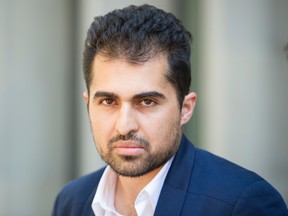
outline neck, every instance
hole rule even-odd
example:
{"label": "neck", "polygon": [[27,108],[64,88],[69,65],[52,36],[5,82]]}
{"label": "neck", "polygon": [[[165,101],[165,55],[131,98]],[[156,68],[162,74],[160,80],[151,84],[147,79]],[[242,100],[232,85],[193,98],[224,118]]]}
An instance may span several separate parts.
{"label": "neck", "polygon": [[160,170],[163,167],[160,167],[142,176],[138,177],[130,177],[118,176],[117,179],[115,194],[115,207],[118,212],[124,215],[137,215],[134,206],[135,201],[137,197],[140,192],[156,175]]}

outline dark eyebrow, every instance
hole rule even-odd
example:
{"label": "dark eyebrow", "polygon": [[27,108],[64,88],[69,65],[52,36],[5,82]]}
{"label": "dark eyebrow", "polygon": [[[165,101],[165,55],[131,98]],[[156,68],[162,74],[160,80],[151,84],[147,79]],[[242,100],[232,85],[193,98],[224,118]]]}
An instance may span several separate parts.
{"label": "dark eyebrow", "polygon": [[[149,97],[158,98],[166,99],[165,95],[156,91],[152,91],[150,92],[145,92],[134,95],[133,98],[135,100],[137,100]],[[98,91],[94,94],[93,98],[94,100],[98,98],[105,97],[115,99],[119,99],[119,96],[113,93],[109,92],[102,91]]]}
{"label": "dark eyebrow", "polygon": [[137,95],[133,96],[133,99],[140,99],[150,97],[157,98],[166,99],[165,95],[156,91],[151,91],[153,92],[142,92],[144,93],[136,94]]}
{"label": "dark eyebrow", "polygon": [[101,97],[105,97],[109,98],[118,99],[119,97],[119,96],[113,93],[109,92],[102,91],[98,91],[94,94],[93,99],[95,99]]}

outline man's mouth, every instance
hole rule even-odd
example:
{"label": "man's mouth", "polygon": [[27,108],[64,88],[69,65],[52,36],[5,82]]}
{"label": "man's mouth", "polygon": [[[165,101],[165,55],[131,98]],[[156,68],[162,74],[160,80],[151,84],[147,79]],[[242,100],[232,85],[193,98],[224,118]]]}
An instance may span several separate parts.
{"label": "man's mouth", "polygon": [[117,153],[118,154],[124,156],[138,156],[144,152],[145,150],[142,146],[134,141],[129,140],[125,141],[127,140],[123,141],[119,141],[116,143],[115,144],[113,148]]}

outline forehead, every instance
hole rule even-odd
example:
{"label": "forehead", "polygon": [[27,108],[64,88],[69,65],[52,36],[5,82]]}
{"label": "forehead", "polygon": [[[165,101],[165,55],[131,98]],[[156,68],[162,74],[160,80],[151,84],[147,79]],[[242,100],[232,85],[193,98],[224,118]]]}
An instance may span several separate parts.
{"label": "forehead", "polygon": [[124,90],[134,90],[142,91],[151,90],[152,87],[154,90],[164,88],[168,86],[166,85],[171,85],[166,78],[166,74],[168,70],[167,56],[161,55],[142,63],[130,63],[123,59],[111,59],[101,55],[97,54],[93,62],[92,73],[92,81],[90,86],[90,90],[96,89],[99,90],[107,90],[114,91],[123,89]]}

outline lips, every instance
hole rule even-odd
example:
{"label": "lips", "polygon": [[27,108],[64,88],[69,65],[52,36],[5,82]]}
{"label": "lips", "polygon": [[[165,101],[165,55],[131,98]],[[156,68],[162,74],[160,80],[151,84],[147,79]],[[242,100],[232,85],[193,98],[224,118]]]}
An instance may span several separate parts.
{"label": "lips", "polygon": [[137,156],[143,153],[145,150],[141,145],[132,141],[119,141],[114,145],[113,149],[117,152],[116,153],[123,156]]}

